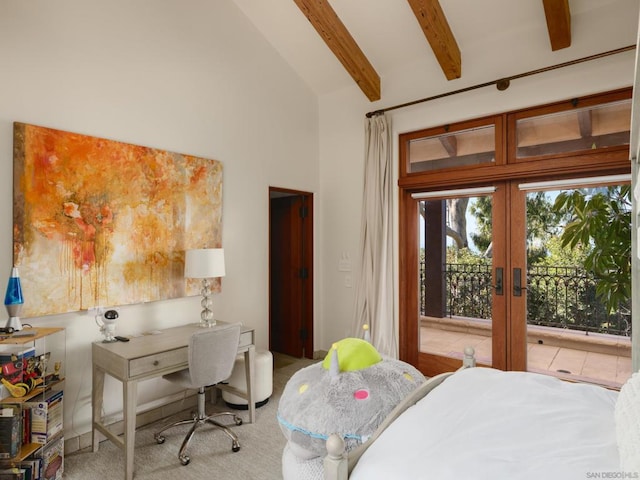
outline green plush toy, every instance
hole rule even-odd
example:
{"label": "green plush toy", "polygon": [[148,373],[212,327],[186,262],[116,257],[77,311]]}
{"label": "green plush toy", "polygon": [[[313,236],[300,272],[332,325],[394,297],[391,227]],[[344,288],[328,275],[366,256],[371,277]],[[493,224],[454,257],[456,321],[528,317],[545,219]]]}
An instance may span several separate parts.
{"label": "green plush toy", "polygon": [[283,454],[283,480],[323,479],[322,463],[326,453],[325,442],[329,435],[336,433],[344,438],[347,452],[367,440],[392,409],[415,388],[426,380],[424,376],[411,365],[401,361],[381,356],[369,342],[356,338],[346,338],[334,344],[324,361],[302,369],[295,373],[286,385],[278,407],[278,419],[281,429],[288,441]]}

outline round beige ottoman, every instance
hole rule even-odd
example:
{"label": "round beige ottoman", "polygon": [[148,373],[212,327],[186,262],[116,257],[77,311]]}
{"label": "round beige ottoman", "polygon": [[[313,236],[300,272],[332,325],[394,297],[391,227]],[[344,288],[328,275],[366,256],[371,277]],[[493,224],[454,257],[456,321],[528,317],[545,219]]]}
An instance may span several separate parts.
{"label": "round beige ottoman", "polygon": [[[273,357],[271,351],[256,351],[255,357],[254,380],[256,407],[261,407],[267,403],[273,391]],[[243,392],[247,392],[245,369],[245,364],[244,355],[239,355],[236,359],[232,373],[226,383],[231,386]],[[245,399],[223,390],[222,397],[228,407],[236,409],[244,410],[248,409],[248,403]]]}

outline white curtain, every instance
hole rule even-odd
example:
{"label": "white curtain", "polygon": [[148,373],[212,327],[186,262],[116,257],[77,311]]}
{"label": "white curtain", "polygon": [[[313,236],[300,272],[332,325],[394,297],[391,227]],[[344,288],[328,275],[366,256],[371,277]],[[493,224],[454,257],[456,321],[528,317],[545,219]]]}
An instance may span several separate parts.
{"label": "white curtain", "polygon": [[392,167],[390,123],[385,115],[376,115],[365,120],[365,159],[361,235],[361,253],[360,272],[356,290],[355,305],[355,336],[362,338],[363,334],[362,329],[365,324],[369,325],[371,341],[381,354],[396,358],[398,354],[394,316],[393,249],[392,182]]}

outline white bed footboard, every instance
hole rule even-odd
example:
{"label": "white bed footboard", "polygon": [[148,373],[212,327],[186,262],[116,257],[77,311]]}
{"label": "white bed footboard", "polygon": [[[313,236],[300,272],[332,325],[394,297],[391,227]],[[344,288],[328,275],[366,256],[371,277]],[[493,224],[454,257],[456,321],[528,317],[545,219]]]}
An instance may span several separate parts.
{"label": "white bed footboard", "polygon": [[[345,443],[339,435],[333,433],[327,440],[326,445],[328,453],[324,460],[324,480],[347,480],[351,471],[361,456],[389,425],[394,421],[406,410],[420,400],[455,372],[446,372],[431,378],[417,388],[390,412],[383,422],[378,427],[370,439],[350,452],[345,452]],[[465,347],[462,369],[476,366],[473,347]]]}

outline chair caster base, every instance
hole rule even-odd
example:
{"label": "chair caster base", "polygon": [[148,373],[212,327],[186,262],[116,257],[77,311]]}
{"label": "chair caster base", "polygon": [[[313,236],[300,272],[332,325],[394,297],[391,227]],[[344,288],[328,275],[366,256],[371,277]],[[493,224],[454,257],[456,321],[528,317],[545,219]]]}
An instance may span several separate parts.
{"label": "chair caster base", "polygon": [[234,441],[232,444],[232,451],[234,452],[238,452],[240,449],[240,445],[239,443]]}
{"label": "chair caster base", "polygon": [[158,434],[154,435],[155,441],[156,439],[157,444],[163,444],[165,441],[165,437],[161,435],[156,435]]}
{"label": "chair caster base", "polygon": [[183,466],[185,466],[189,464],[190,462],[190,457],[187,455],[180,455],[179,458],[180,461]]}

